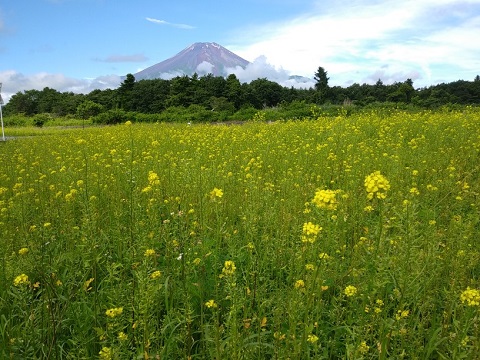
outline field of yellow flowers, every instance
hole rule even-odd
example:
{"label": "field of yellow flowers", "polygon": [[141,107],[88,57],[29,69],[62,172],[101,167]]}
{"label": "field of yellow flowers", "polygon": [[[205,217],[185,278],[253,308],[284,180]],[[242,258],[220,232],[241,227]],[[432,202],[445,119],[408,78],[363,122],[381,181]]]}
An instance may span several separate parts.
{"label": "field of yellow flowers", "polygon": [[474,359],[480,352],[480,110],[466,107],[462,111],[365,113],[350,116],[324,117],[309,121],[253,122],[241,125],[125,124],[119,126],[51,131],[0,143],[0,359]]}

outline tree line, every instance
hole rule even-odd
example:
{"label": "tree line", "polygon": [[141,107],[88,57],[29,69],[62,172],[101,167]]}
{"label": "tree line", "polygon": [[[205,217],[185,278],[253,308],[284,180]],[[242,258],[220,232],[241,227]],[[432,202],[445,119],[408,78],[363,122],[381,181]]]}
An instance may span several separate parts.
{"label": "tree line", "polygon": [[298,104],[322,104],[366,106],[370,104],[383,103],[409,104],[423,108],[434,108],[449,104],[480,104],[480,78],[478,74],[473,81],[458,81],[415,89],[411,79],[386,85],[379,79],[374,85],[355,83],[347,87],[329,86],[327,72],[320,66],[314,76],[316,82],[314,88],[304,89],[289,88],[264,78],[260,78],[247,83],[241,83],[233,73],[226,78],[210,74],[200,77],[196,73],[192,76],[179,76],[168,80],[160,79],[136,81],[132,74],[128,74],[117,89],[95,90],[87,94],[77,94],[70,92],[61,92],[47,87],[42,90],[29,90],[16,93],[4,107],[5,115],[23,114],[29,116],[46,113],[55,116],[73,116],[85,119],[96,117],[99,122],[108,122],[108,114],[114,117],[127,112],[141,114],[175,114],[192,112],[203,113],[205,118],[215,118],[215,120],[224,120],[238,113],[278,107],[298,107]]}

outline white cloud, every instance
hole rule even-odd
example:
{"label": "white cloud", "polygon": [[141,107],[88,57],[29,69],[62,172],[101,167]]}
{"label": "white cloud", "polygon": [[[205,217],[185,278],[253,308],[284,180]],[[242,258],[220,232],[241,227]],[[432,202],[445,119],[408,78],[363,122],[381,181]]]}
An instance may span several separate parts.
{"label": "white cloud", "polygon": [[190,25],[185,24],[171,23],[164,20],[155,19],[155,18],[146,17],[145,19],[150,22],[152,22],[158,24],[171,26],[177,28],[190,30],[191,29],[195,29],[195,27]]}
{"label": "white cloud", "polygon": [[116,88],[121,82],[121,78],[115,75],[103,76],[92,79],[76,79],[67,77],[62,74],[53,74],[44,72],[30,75],[26,75],[12,70],[0,72],[0,82],[3,83],[2,90],[2,97],[6,103],[15,93],[27,90],[41,90],[47,87],[52,88],[60,92],[88,93],[96,89]]}
{"label": "white cloud", "polygon": [[282,68],[277,68],[268,62],[266,56],[260,56],[244,68],[238,66],[234,68],[227,68],[226,72],[230,74],[235,74],[240,82],[248,83],[259,78],[267,78],[268,80],[278,82],[281,86],[300,88],[306,88],[313,87],[315,82],[305,79],[305,82],[300,81],[290,78],[290,74]]}
{"label": "white cloud", "polygon": [[198,65],[196,69],[196,70],[199,75],[213,73],[213,71],[214,65],[206,61],[204,61]]}
{"label": "white cloud", "polygon": [[436,0],[374,1],[361,0],[357,1],[318,2],[315,10],[287,21],[266,24],[253,28],[241,29],[236,33],[235,46],[229,46],[232,51],[247,59],[252,59],[264,55],[273,66],[288,69],[290,73],[311,77],[320,65],[329,72],[331,84],[343,85],[368,79],[385,65],[382,75],[388,80],[405,81],[397,78],[402,74],[413,76],[427,83],[441,75],[435,73],[436,65],[441,64],[451,65],[451,82],[462,77],[463,71],[471,71],[480,68],[480,51],[477,45],[477,38],[480,31],[480,19],[478,15],[480,8],[480,0],[463,1],[445,0]]}
{"label": "white cloud", "polygon": [[176,77],[186,76],[184,75],[186,74],[182,71],[174,71],[170,72],[160,73],[158,76],[158,78],[166,80],[170,80]]}

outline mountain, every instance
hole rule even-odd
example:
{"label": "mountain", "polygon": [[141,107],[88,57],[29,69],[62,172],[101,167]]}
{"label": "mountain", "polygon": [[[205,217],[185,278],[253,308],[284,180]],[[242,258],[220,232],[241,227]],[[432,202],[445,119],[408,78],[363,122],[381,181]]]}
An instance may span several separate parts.
{"label": "mountain", "polygon": [[168,79],[177,76],[186,75],[191,76],[196,72],[199,76],[211,73],[216,76],[228,76],[227,69],[239,66],[244,68],[250,63],[242,58],[218,44],[213,42],[197,42],[186,48],[174,56],[134,74],[136,80],[161,78]]}

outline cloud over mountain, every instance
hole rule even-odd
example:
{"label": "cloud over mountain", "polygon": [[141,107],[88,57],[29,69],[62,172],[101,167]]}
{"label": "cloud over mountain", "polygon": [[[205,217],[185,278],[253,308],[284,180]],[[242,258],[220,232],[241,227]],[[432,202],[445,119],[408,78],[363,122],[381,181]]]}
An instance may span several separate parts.
{"label": "cloud over mountain", "polygon": [[138,72],[134,75],[137,80],[161,78],[164,79],[170,79],[176,76],[186,75],[191,76],[196,73],[200,76],[210,74],[227,77],[230,74],[235,74],[241,82],[247,82],[260,78],[266,78],[287,87],[306,88],[312,87],[315,83],[311,79],[299,77],[292,77],[287,71],[282,68],[277,68],[269,64],[265,56],[261,56],[250,62],[232,52],[226,48],[216,43],[200,42],[191,45],[172,57]]}

